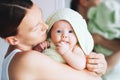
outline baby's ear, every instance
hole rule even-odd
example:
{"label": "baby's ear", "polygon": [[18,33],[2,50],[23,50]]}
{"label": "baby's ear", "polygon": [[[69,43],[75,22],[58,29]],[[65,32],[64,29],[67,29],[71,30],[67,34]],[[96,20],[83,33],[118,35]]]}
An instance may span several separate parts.
{"label": "baby's ear", "polygon": [[17,38],[13,36],[11,36],[6,38],[5,37],[5,41],[10,44],[13,45],[15,45],[19,42]]}

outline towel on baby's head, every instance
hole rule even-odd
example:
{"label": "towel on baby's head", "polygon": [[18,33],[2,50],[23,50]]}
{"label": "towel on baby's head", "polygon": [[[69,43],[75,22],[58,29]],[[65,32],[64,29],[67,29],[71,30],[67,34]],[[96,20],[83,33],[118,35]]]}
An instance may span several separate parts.
{"label": "towel on baby's head", "polygon": [[63,8],[65,9],[61,9],[52,14],[47,20],[46,22],[49,26],[48,33],[52,27],[54,23],[60,20],[65,20],[71,24],[72,28],[73,28],[76,35],[79,43],[85,54],[89,54],[93,49],[94,45],[93,39],[87,28],[87,25],[85,21],[81,15],[79,13],[68,8]]}

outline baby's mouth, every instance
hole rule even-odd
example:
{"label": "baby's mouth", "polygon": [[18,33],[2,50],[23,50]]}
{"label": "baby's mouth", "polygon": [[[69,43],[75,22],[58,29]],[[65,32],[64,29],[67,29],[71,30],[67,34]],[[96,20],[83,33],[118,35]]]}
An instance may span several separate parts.
{"label": "baby's mouth", "polygon": [[59,41],[62,42],[69,43],[69,41],[63,40]]}

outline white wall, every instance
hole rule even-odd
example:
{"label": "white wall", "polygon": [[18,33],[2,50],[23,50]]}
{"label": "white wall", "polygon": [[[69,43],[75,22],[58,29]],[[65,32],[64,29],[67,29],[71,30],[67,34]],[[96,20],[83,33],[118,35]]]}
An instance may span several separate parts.
{"label": "white wall", "polygon": [[118,1],[120,4],[120,0],[115,0]]}
{"label": "white wall", "polygon": [[69,8],[70,6],[70,4],[71,0],[65,0],[65,7]]}
{"label": "white wall", "polygon": [[65,6],[65,0],[31,0],[36,3],[35,4],[39,6],[42,10],[44,18],[45,21],[47,17],[53,12],[58,9],[66,7]]}

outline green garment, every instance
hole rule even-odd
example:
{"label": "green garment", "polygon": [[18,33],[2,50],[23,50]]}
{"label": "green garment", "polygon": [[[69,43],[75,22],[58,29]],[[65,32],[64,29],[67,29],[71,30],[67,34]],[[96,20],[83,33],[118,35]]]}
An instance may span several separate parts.
{"label": "green garment", "polygon": [[51,40],[52,39],[48,39],[48,40],[50,43],[50,48],[46,49],[43,53],[55,60],[62,63],[66,63],[66,62],[60,54],[56,51],[56,47]]}
{"label": "green garment", "polygon": [[[88,24],[88,28],[91,33],[96,33],[100,35],[109,40],[116,39],[114,38],[120,39],[120,4],[116,2],[113,0],[112,1],[110,0],[107,1],[107,0],[101,3],[101,4],[96,7],[91,8],[88,13],[88,17],[89,21]],[[98,52],[104,53],[106,55],[111,55],[112,51],[109,50],[102,47],[103,46],[97,45],[95,47],[95,51]]]}

